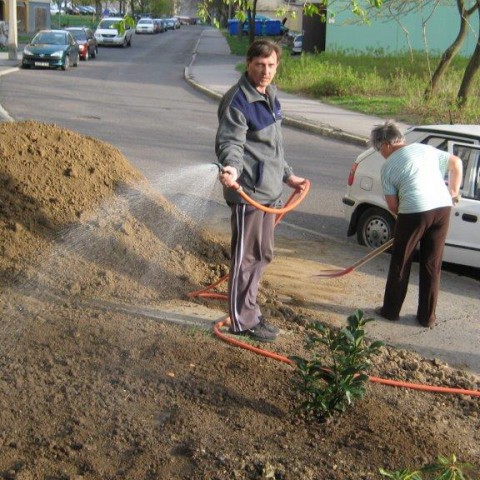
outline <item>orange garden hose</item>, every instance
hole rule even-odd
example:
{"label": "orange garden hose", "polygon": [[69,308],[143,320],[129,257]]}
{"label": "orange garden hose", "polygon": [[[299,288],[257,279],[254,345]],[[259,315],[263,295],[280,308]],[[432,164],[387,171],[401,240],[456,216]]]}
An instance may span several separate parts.
{"label": "orange garden hose", "polygon": [[[370,382],[389,386],[412,389],[426,392],[456,394],[480,397],[480,390],[472,390],[419,384],[382,378],[373,376],[367,376]],[[272,208],[259,204],[249,197],[241,188],[238,184],[233,187],[241,196],[245,201],[263,211],[277,215],[275,225],[277,225],[284,215],[298,206],[305,197],[310,187],[310,183],[307,179],[305,188],[302,192],[295,190],[290,197],[283,208],[279,209]],[[229,317],[214,324],[213,331],[216,336],[223,341],[232,345],[248,350],[252,352],[287,364],[294,367],[295,363],[287,357],[270,351],[253,346],[247,343],[242,342],[222,333],[220,328],[231,323]],[[209,291],[224,281],[228,280],[229,274],[226,274],[214,283],[202,289],[190,293],[189,297],[198,297],[224,300],[228,300],[228,295]],[[296,195],[300,198],[295,199]]]}

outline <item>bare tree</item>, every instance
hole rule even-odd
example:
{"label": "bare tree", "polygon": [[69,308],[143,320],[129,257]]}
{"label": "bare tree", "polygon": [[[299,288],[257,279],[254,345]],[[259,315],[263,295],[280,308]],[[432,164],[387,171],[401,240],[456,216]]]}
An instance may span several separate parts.
{"label": "bare tree", "polygon": [[445,51],[442,55],[440,60],[432,76],[424,94],[425,98],[428,99],[433,95],[438,88],[438,85],[448,69],[451,63],[460,50],[463,43],[467,35],[469,27],[468,19],[475,11],[479,9],[479,2],[478,2],[468,9],[465,6],[465,0],[456,0],[457,7],[460,17],[460,27],[457,36],[453,42]]}
{"label": "bare tree", "polygon": [[464,106],[467,102],[469,96],[471,92],[473,85],[474,78],[480,67],[480,0],[478,0],[476,5],[479,18],[479,30],[477,38],[477,42],[476,47],[472,56],[466,68],[459,91],[457,97],[457,101],[460,106]]}

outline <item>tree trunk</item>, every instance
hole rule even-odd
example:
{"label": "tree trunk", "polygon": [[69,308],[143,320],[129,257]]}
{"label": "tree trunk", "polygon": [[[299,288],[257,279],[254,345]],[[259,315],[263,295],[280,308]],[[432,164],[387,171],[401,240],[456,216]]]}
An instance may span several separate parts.
{"label": "tree trunk", "polygon": [[[477,44],[473,54],[465,70],[461,85],[457,97],[457,101],[460,106],[465,106],[472,88],[475,75],[480,67],[480,37],[477,37]],[[480,9],[478,9],[479,19],[480,22]],[[480,23],[479,25],[479,35],[480,33]]]}
{"label": "tree trunk", "polygon": [[255,20],[256,14],[257,0],[253,0],[251,9],[248,9],[249,33],[249,45],[251,45],[255,40]]}
{"label": "tree trunk", "polygon": [[464,0],[457,0],[457,7],[461,17],[461,21],[459,33],[453,43],[445,50],[429,83],[424,93],[424,98],[428,100],[436,91],[440,82],[454,58],[459,51],[466,37],[468,29],[468,17],[473,11],[473,10],[467,13],[465,10]]}

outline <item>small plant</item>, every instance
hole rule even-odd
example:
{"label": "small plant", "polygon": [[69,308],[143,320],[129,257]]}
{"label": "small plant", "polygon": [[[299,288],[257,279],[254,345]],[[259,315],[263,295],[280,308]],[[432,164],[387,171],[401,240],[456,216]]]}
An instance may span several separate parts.
{"label": "small plant", "polygon": [[[449,457],[439,456],[436,463],[427,465],[423,467],[418,471],[411,471],[407,469],[399,471],[391,472],[386,471],[383,469],[379,469],[379,472],[384,476],[396,480],[466,480],[469,478],[464,471],[473,468],[472,464],[458,462],[455,454],[453,454]],[[422,472],[426,474],[425,478],[421,476]]]}
{"label": "small plant", "polygon": [[[368,345],[365,341],[365,324],[373,320],[365,318],[361,310],[357,310],[354,314],[347,318],[348,326],[338,331],[332,331],[317,321],[309,327],[313,330],[309,336],[307,348],[313,351],[312,360],[307,360],[300,357],[291,357],[297,367],[296,374],[301,378],[297,384],[299,392],[306,398],[301,405],[302,409],[314,415],[319,419],[331,416],[336,412],[342,412],[356,400],[364,396],[368,379],[366,372],[370,365],[370,357],[377,353],[383,342],[377,341]],[[314,350],[320,345],[326,347],[326,352]]]}

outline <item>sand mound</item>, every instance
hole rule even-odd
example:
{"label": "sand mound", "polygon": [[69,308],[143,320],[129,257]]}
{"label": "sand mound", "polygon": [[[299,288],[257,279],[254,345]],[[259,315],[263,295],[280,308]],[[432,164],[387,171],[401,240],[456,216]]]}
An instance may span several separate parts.
{"label": "sand mound", "polygon": [[0,268],[10,280],[34,282],[37,288],[46,288],[59,294],[87,294],[92,297],[122,297],[125,301],[136,299],[178,298],[212,277],[211,271],[214,264],[225,260],[222,249],[214,245],[214,240],[198,230],[158,194],[150,190],[140,173],[133,169],[120,152],[108,144],[55,126],[30,122],[4,123],[0,126],[1,198],[0,223]]}

